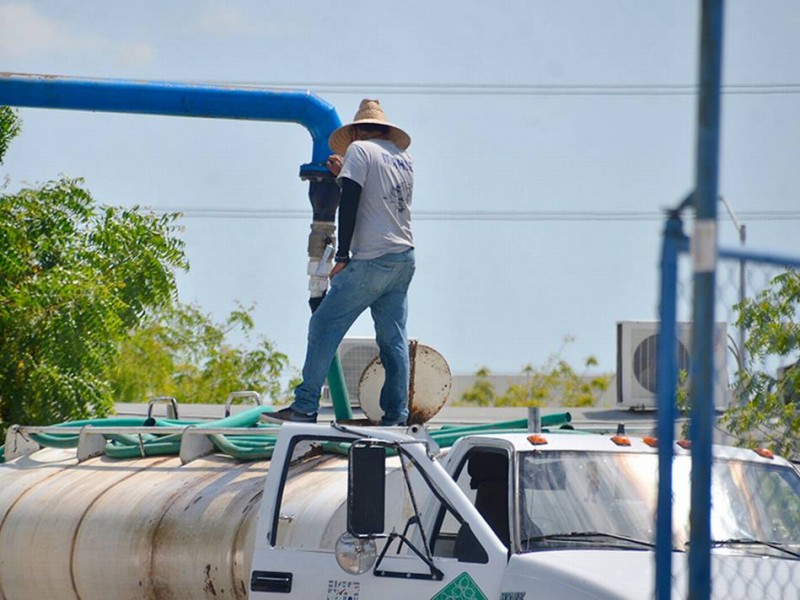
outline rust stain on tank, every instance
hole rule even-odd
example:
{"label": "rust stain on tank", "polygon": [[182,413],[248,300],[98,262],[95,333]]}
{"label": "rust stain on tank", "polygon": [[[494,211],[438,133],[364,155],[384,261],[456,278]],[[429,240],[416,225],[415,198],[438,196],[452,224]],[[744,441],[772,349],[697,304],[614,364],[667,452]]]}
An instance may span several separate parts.
{"label": "rust stain on tank", "polygon": [[423,424],[427,422],[435,416],[438,410],[420,410],[412,408],[409,412],[408,425],[419,425]]}
{"label": "rust stain on tank", "polygon": [[410,413],[414,404],[415,388],[416,360],[418,343],[415,339],[409,342],[409,359],[410,363],[409,384],[408,401],[409,411]]}
{"label": "rust stain on tank", "polygon": [[211,565],[207,564],[205,568],[205,573],[204,590],[211,595],[216,596],[216,592],[215,587],[211,578],[210,572],[211,570]]}

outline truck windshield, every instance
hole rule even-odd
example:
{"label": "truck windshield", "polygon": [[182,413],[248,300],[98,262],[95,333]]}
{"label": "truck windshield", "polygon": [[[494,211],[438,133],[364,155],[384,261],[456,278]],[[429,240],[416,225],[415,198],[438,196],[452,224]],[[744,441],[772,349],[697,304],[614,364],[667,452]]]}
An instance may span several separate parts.
{"label": "truck windshield", "polygon": [[[655,520],[657,497],[658,459],[655,454],[579,452],[565,451],[520,454],[519,470],[518,521],[520,528],[520,552],[563,547],[580,548],[601,545],[617,548],[642,549],[652,548],[655,541]],[[716,459],[713,466],[712,485],[712,538],[717,546],[792,558],[800,549],[800,476],[791,468],[741,460]],[[689,538],[690,474],[691,462],[689,456],[677,456],[674,461],[673,484],[673,540],[675,549],[686,549]]]}

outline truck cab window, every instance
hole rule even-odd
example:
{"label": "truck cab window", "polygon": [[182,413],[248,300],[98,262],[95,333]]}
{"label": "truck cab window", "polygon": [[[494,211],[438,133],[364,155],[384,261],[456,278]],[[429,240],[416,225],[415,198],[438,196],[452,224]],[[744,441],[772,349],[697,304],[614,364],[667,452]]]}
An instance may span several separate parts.
{"label": "truck cab window", "polygon": [[[314,549],[333,551],[336,540],[346,527],[346,486],[348,467],[346,453],[348,444],[337,444],[341,449],[337,452],[332,451],[332,443],[321,439],[300,441],[293,447],[290,461],[292,469],[286,471],[282,490],[278,500],[277,512],[271,545],[285,548]],[[309,518],[309,514],[318,514],[320,524],[325,523],[325,527],[313,528],[297,526]],[[315,489],[315,494],[309,494],[308,489]]]}
{"label": "truck cab window", "polygon": [[[510,544],[509,509],[509,458],[504,452],[484,449],[477,449],[468,453],[463,462],[458,468],[456,481],[466,496],[472,500],[478,511],[504,545],[508,548]],[[451,556],[465,562],[485,562],[487,558],[485,552],[466,523],[461,523],[454,515],[443,513],[435,540],[435,554],[442,556]]]}

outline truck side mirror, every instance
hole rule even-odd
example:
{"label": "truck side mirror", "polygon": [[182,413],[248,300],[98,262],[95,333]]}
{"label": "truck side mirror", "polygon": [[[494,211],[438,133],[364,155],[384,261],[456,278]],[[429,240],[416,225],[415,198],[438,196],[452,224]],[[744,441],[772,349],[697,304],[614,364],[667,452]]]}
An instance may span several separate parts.
{"label": "truck side mirror", "polygon": [[347,531],[355,536],[369,536],[383,533],[385,526],[385,469],[386,453],[384,447],[357,442],[351,445],[349,456],[348,488],[347,507]]}

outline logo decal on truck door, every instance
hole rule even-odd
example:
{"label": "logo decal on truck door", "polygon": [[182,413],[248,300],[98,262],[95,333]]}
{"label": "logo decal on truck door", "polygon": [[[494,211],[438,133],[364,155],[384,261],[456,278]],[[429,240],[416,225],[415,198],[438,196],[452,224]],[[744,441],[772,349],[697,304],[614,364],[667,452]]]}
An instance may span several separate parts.
{"label": "logo decal on truck door", "polygon": [[446,586],[430,599],[432,600],[489,600],[486,596],[467,572],[463,572],[454,579]]}
{"label": "logo decal on truck door", "polygon": [[356,581],[334,580],[329,580],[328,585],[326,600],[359,600],[360,583]]}

